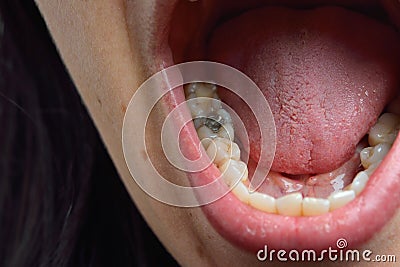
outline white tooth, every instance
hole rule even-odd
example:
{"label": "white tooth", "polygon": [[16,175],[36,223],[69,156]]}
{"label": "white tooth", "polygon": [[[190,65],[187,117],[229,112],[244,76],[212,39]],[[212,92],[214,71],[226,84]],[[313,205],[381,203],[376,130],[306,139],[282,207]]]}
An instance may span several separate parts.
{"label": "white tooth", "polygon": [[276,213],[276,200],[274,197],[264,194],[257,192],[255,192],[250,194],[249,200],[249,204],[253,207],[259,210],[264,211],[270,213]]}
{"label": "white tooth", "polygon": [[216,90],[216,85],[204,83],[199,83],[197,87],[195,88],[195,92],[198,98],[199,97],[208,97],[212,98]]}
{"label": "white tooth", "polygon": [[205,150],[207,150],[209,146],[213,141],[211,138],[203,138],[205,139],[201,139],[201,143],[203,146]]}
{"label": "white tooth", "polygon": [[303,198],[301,193],[293,193],[288,195],[281,197],[276,200],[276,203],[278,214],[289,216],[301,216],[302,212],[302,202]]}
{"label": "white tooth", "polygon": [[222,175],[224,180],[229,186],[235,183],[239,178],[242,182],[243,181],[247,180],[248,176],[248,171],[247,166],[244,162],[240,161],[232,160],[226,160],[219,169]]}
{"label": "white tooth", "polygon": [[191,112],[193,118],[204,117],[207,115],[210,109],[210,100],[206,98],[190,98],[190,101],[187,102],[187,104]]}
{"label": "white tooth", "polygon": [[374,172],[379,165],[380,165],[381,161],[378,161],[378,162],[371,164],[365,171],[368,175],[370,178]]}
{"label": "white tooth", "polygon": [[232,190],[232,191],[237,198],[242,202],[246,204],[250,203],[249,202],[249,197],[250,195],[248,190],[246,186],[241,182],[239,182]]}
{"label": "white tooth", "polygon": [[226,138],[232,141],[234,140],[234,131],[233,127],[231,123],[225,123],[227,124],[223,124],[221,128],[220,128],[218,132],[218,136],[223,137],[221,138]]}
{"label": "white tooth", "polygon": [[364,188],[369,178],[368,173],[364,171],[360,171],[356,176],[350,186],[350,189],[354,191],[357,196]]}
{"label": "white tooth", "polygon": [[222,139],[224,138],[215,138],[213,144],[210,144],[206,151],[208,156],[209,156],[217,166],[220,166],[225,160],[229,159],[229,145]]}
{"label": "white tooth", "polygon": [[385,113],[379,118],[377,123],[371,128],[369,132],[369,136],[368,140],[371,146],[374,146],[381,143],[388,143],[392,145],[398,134],[400,126],[400,116],[392,113]]}
{"label": "white tooth", "polygon": [[222,120],[226,123],[232,123],[232,120],[230,114],[224,109],[220,109],[217,111],[217,115],[221,116]]}
{"label": "white tooth", "polygon": [[330,203],[330,211],[332,211],[344,206],[355,198],[355,193],[353,190],[350,190],[346,191],[341,191],[332,193],[328,198],[328,199]]}
{"label": "white tooth", "polygon": [[377,162],[382,161],[389,151],[391,146],[387,143],[382,143],[372,147],[365,148],[361,151],[360,155],[361,161],[364,168],[366,169],[372,164]]}
{"label": "white tooth", "polygon": [[330,203],[329,200],[325,199],[308,197],[304,197],[302,205],[303,215],[306,216],[312,216],[324,214],[328,212],[329,212]]}
{"label": "white tooth", "polygon": [[217,134],[212,131],[211,129],[204,125],[197,130],[197,134],[198,134],[200,140],[204,139],[205,138],[213,138],[217,137]]}
{"label": "white tooth", "polygon": [[229,152],[231,159],[236,160],[240,160],[240,151],[241,153],[239,146],[234,142],[232,142],[230,148],[229,147]]}

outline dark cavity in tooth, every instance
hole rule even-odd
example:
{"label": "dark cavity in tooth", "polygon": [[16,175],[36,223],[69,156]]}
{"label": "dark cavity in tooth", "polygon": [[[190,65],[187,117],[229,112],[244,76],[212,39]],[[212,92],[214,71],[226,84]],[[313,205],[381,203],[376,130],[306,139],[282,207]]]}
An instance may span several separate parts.
{"label": "dark cavity in tooth", "polygon": [[214,115],[209,117],[208,117],[205,122],[205,126],[206,126],[210,129],[215,133],[217,133],[222,126],[223,122],[223,120],[221,116],[219,115]]}

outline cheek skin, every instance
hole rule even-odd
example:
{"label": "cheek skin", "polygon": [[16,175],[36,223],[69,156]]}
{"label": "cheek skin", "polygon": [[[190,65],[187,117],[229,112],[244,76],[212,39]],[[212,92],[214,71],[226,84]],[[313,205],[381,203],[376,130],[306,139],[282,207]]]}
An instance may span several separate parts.
{"label": "cheek skin", "polygon": [[[259,263],[254,255],[238,250],[219,236],[210,225],[199,208],[188,209],[172,207],[161,203],[149,197],[136,185],[126,166],[122,151],[121,136],[122,122],[126,108],[133,93],[150,74],[148,66],[152,63],[146,56],[146,47],[151,37],[144,25],[151,19],[151,9],[154,1],[131,1],[132,8],[127,9],[125,1],[102,1],[54,0],[50,1],[36,0],[63,59],[93,119],[130,195],[150,226],[167,249],[182,266],[265,266],[265,263]],[[379,234],[364,247],[373,250],[375,254],[396,254],[400,249],[397,239],[399,232],[396,226],[400,225],[400,212]],[[171,167],[164,170],[171,177],[178,177],[176,181],[185,181],[185,177],[179,176]],[[155,154],[160,147],[154,146],[150,148]],[[364,266],[363,262],[348,265],[351,266]],[[155,158],[159,164],[163,164],[162,159]],[[130,27],[126,26],[128,14]],[[157,122],[149,123],[156,128]],[[329,266],[330,262],[322,265]],[[275,263],[279,266],[286,265]]]}

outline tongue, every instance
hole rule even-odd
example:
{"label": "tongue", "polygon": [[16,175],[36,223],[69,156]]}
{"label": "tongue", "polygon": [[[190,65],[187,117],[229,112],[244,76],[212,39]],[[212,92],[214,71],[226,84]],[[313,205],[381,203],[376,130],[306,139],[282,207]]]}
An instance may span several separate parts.
{"label": "tongue", "polygon": [[[357,145],[373,124],[399,85],[400,39],[391,28],[363,15],[339,8],[325,7],[312,10],[294,10],[283,8],[264,8],[248,12],[221,25],[213,32],[207,52],[210,59],[228,64],[241,70],[253,79],[263,92],[271,107],[277,127],[277,149],[272,171],[293,174],[309,174],[324,173],[334,170],[350,159],[354,153]],[[223,100],[238,112],[248,129],[257,129],[257,123],[239,100],[226,90],[219,93]],[[250,157],[257,162],[260,154],[259,132],[253,130],[248,132],[250,139]]]}

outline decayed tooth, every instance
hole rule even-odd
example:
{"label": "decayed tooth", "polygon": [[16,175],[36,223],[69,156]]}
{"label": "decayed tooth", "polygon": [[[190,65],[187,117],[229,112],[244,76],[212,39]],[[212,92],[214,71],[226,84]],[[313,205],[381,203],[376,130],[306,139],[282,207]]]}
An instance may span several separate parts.
{"label": "decayed tooth", "polygon": [[211,129],[206,126],[202,125],[197,131],[197,135],[198,134],[200,140],[204,139],[205,138],[212,138],[212,139],[217,137],[217,134],[212,131]]}
{"label": "decayed tooth", "polygon": [[242,202],[246,204],[250,203],[249,202],[249,199],[250,195],[248,190],[246,186],[241,182],[239,182],[232,190],[232,191],[237,198]]}
{"label": "decayed tooth", "polygon": [[217,85],[206,83],[197,83],[197,85],[195,88],[195,93],[197,96],[198,97],[208,97],[213,98],[215,92],[217,87],[215,86]]}
{"label": "decayed tooth", "polygon": [[221,128],[219,129],[218,134],[219,137],[226,138],[232,141],[234,140],[234,131],[233,127],[231,123],[225,123],[227,124],[223,124]]}
{"label": "decayed tooth", "polygon": [[258,192],[254,192],[250,194],[249,200],[249,204],[253,207],[259,210],[270,213],[277,213],[276,206],[276,200],[274,197],[264,194]]}
{"label": "decayed tooth", "polygon": [[226,123],[232,123],[232,120],[230,114],[224,109],[220,109],[217,111],[217,115],[221,116],[222,120]]}
{"label": "decayed tooth", "polygon": [[369,178],[369,176],[366,171],[360,171],[356,176],[350,186],[350,189],[354,191],[357,196],[364,188]]}
{"label": "decayed tooth", "polygon": [[223,176],[224,181],[230,186],[236,182],[239,178],[242,182],[248,179],[248,171],[247,166],[244,162],[235,160],[226,160],[219,169],[221,173]]}
{"label": "decayed tooth", "polygon": [[335,192],[330,195],[328,199],[330,203],[330,211],[332,211],[344,206],[355,198],[355,193],[353,190],[349,190],[347,191],[343,191]]}
{"label": "decayed tooth", "polygon": [[324,214],[328,212],[329,212],[330,204],[329,200],[325,199],[308,197],[304,197],[302,205],[303,215],[306,216],[312,216]]}
{"label": "decayed tooth", "polygon": [[[229,159],[229,145],[230,141],[223,138],[215,138],[213,143],[209,145],[206,151],[206,152],[210,159],[212,159],[214,163],[218,166],[219,166],[225,161]],[[225,142],[228,141],[229,143]]]}
{"label": "decayed tooth", "polygon": [[278,213],[279,214],[289,216],[301,216],[302,212],[302,202],[303,198],[301,193],[294,193],[281,197],[276,200],[276,205]]}
{"label": "decayed tooth", "polygon": [[392,145],[398,134],[400,126],[400,116],[392,113],[385,113],[379,118],[377,123],[371,128],[369,132],[369,136],[368,140],[371,146],[374,146],[381,143],[388,143]]}
{"label": "decayed tooth", "polygon": [[389,151],[391,146],[387,143],[382,143],[372,147],[364,148],[361,152],[360,154],[361,162],[364,168],[366,169],[372,164],[377,162],[382,161]]}

